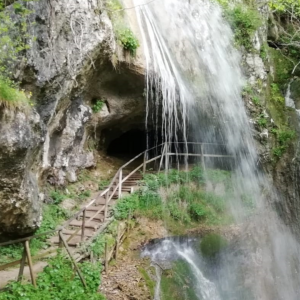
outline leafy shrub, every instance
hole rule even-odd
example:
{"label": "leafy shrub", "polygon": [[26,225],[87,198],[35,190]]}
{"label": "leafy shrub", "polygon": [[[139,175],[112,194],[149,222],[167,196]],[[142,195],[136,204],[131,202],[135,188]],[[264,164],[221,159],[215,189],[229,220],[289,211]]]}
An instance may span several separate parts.
{"label": "leafy shrub", "polygon": [[235,40],[238,45],[244,46],[247,51],[252,50],[252,41],[255,31],[260,27],[261,21],[259,15],[257,11],[249,7],[243,5],[238,5],[233,8],[226,8],[226,14],[228,19],[233,28],[235,35]]}
{"label": "leafy shrub", "polygon": [[125,219],[126,219],[129,213],[133,213],[138,207],[139,199],[138,194],[135,193],[131,195],[126,197],[121,198],[117,203],[114,209],[115,218],[120,220]]}
{"label": "leafy shrub", "polygon": [[135,55],[136,51],[136,50],[139,46],[139,42],[137,38],[134,35],[132,31],[128,28],[124,28],[117,31],[117,37],[124,49],[128,51],[133,55]]}
{"label": "leafy shrub", "polygon": [[97,113],[102,110],[104,103],[105,102],[101,100],[97,100],[96,102],[92,107],[92,111],[95,113]]}
{"label": "leafy shrub", "polygon": [[207,211],[205,207],[202,203],[192,203],[189,207],[189,212],[193,220],[198,221],[204,220],[207,214]]}
{"label": "leafy shrub", "polygon": [[109,15],[112,21],[116,37],[121,46],[132,55],[135,55],[136,51],[136,50],[139,46],[139,42],[138,40],[134,35],[130,28],[129,29],[124,18],[124,12],[123,7],[120,1],[118,0],[108,0],[106,3]]}
{"label": "leafy shrub", "polygon": [[289,13],[293,12],[295,15],[296,16],[300,16],[300,2],[296,0],[272,0],[268,2],[269,6],[273,11],[281,13]]}

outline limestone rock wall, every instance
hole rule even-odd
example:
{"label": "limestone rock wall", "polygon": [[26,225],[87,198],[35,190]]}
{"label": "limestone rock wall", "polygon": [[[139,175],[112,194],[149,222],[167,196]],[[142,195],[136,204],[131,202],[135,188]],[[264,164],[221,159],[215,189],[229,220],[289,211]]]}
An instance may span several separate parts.
{"label": "limestone rock wall", "polygon": [[[35,38],[15,73],[15,77],[20,81],[23,88],[32,92],[33,107],[27,114],[21,111],[11,112],[0,108],[0,233],[24,234],[37,228],[41,221],[42,192],[40,188],[45,182],[61,186],[77,180],[78,170],[93,167],[96,163],[94,153],[86,146],[88,138],[94,138],[96,144],[101,138],[101,129],[112,126],[129,127],[142,122],[145,108],[143,93],[144,85],[143,68],[140,56],[138,60],[131,60],[129,65],[119,57],[119,64],[113,66],[111,61],[117,49],[111,21],[103,8],[104,0],[40,0],[28,2],[28,8],[34,12],[30,17],[30,35]],[[98,99],[105,102],[103,111],[95,114],[92,110],[93,101]]]}

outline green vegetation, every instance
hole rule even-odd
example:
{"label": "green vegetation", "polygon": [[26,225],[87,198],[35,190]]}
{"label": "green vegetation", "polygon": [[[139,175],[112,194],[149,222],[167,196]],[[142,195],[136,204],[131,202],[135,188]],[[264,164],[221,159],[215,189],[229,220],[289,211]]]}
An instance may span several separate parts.
{"label": "green vegetation", "polygon": [[124,49],[130,52],[130,54],[134,56],[137,48],[139,47],[139,42],[132,32],[129,28],[124,28],[116,30],[117,38],[122,45]]}
{"label": "green vegetation", "polygon": [[59,204],[64,200],[68,198],[68,196],[63,193],[59,190],[54,190],[50,192],[50,197],[51,197],[53,201],[53,205],[54,204],[58,205]]}
{"label": "green vegetation", "polygon": [[273,149],[273,153],[275,157],[280,158],[285,152],[290,144],[291,140],[292,141],[296,134],[295,131],[288,129],[283,130],[281,129],[273,129],[272,132],[276,136],[277,140],[277,146]]}
{"label": "green vegetation", "polygon": [[152,297],[154,297],[155,293],[155,289],[156,283],[149,275],[146,270],[140,267],[138,269],[139,271],[143,277],[146,283],[146,287],[147,286]]}
{"label": "green vegetation", "polygon": [[161,281],[161,299],[164,300],[171,300],[169,299],[176,300],[195,300],[199,299],[195,291],[194,284],[194,279],[192,274],[188,265],[185,261],[179,260],[173,263],[173,268],[170,270],[163,271]]}
{"label": "green vegetation", "polygon": [[262,23],[260,16],[257,10],[250,5],[242,4],[229,5],[229,0],[217,0],[224,9],[226,18],[230,23],[235,35],[235,41],[238,46],[243,46],[247,51],[251,51],[253,47],[252,40],[256,31]]}
{"label": "green vegetation", "polygon": [[101,264],[93,264],[86,262],[79,265],[87,285],[87,289],[84,288],[77,274],[75,273],[69,260],[67,260],[61,255],[58,256],[50,260],[48,265],[43,272],[38,275],[37,280],[37,288],[35,288],[30,284],[23,284],[15,282],[8,285],[8,289],[6,292],[0,293],[0,300],[14,300],[18,299],[29,300],[51,300],[55,299],[72,300],[80,300],[84,299],[97,300],[105,300],[104,296],[97,292],[100,282],[100,278]]}
{"label": "green vegetation", "polygon": [[0,107],[11,109],[14,109],[24,107],[29,104],[29,100],[23,91],[19,91],[15,85],[8,79],[3,77],[4,76],[0,76]]}
{"label": "green vegetation", "polygon": [[260,114],[258,118],[257,122],[260,127],[267,127],[267,119],[266,119],[264,114]]}
{"label": "green vegetation", "polygon": [[253,102],[255,106],[261,106],[261,102],[260,100],[259,93],[256,92],[250,85],[246,85],[243,89],[242,95],[248,99],[249,99]]}
{"label": "green vegetation", "polygon": [[117,233],[118,221],[115,220],[108,226],[102,234],[98,235],[88,247],[87,249],[82,249],[86,252],[90,253],[92,252],[94,257],[98,259],[100,259],[104,257],[105,245],[106,242],[107,244],[109,249],[110,249],[114,246],[117,235]]}
{"label": "green vegetation", "polygon": [[[205,178],[201,168],[196,167],[188,172],[174,170],[170,170],[170,174],[161,173],[156,175],[152,174],[145,175],[140,191],[119,200],[115,208],[115,217],[118,219],[126,219],[130,212],[137,216],[141,215],[153,219],[160,219],[165,221],[168,228],[175,233],[181,233],[180,230],[191,227],[200,222],[209,225],[228,224],[232,222],[233,218],[227,206],[227,200],[232,198],[232,190],[230,176],[230,172],[219,170],[207,170]],[[205,191],[205,179],[215,184],[222,182],[226,190],[222,197],[218,196],[213,193]],[[184,226],[177,226],[181,224]]]}
{"label": "green vegetation", "polygon": [[[60,224],[69,217],[68,213],[63,209],[56,205],[44,205],[43,212],[43,218],[41,226],[37,231],[36,234],[38,234],[49,231],[53,230]],[[4,264],[21,258],[23,250],[23,244],[14,244],[12,245],[0,247],[0,264]],[[50,237],[46,235],[45,236],[39,237],[30,241],[30,248],[33,255],[37,254],[38,250],[49,247],[46,240]]]}
{"label": "green vegetation", "polygon": [[297,0],[272,0],[268,2],[269,6],[273,11],[285,14],[289,13],[293,13],[296,17],[300,17],[300,2]]}
{"label": "green vegetation", "polygon": [[247,51],[250,51],[252,48],[252,40],[254,36],[255,32],[259,27],[261,23],[260,17],[257,11],[251,7],[240,4],[235,6],[233,9],[229,8],[226,10],[226,14],[229,21],[233,28],[235,35],[235,40],[238,46],[244,46]]}
{"label": "green vegetation", "polygon": [[28,39],[34,39],[28,33],[28,17],[32,12],[26,8],[26,2],[29,2],[31,0],[23,0],[16,2],[12,4],[12,10],[6,10],[5,8],[9,2],[11,3],[15,1],[0,0],[0,73],[6,77],[8,77],[11,75],[7,68],[15,63],[19,59],[21,52],[29,48]]}
{"label": "green vegetation", "polygon": [[217,255],[223,249],[228,245],[228,242],[221,236],[217,234],[207,234],[200,242],[200,249],[202,254],[207,257],[211,257]]}
{"label": "green vegetation", "polygon": [[[29,104],[29,96],[27,97],[24,92],[19,90],[17,85],[10,80],[12,74],[10,70],[20,58],[20,54],[25,50],[29,48],[28,42],[31,38],[28,32],[27,18],[32,12],[26,8],[26,3],[30,0],[22,0],[12,4],[12,10],[6,10],[5,7],[7,6],[8,2],[4,0],[0,0],[0,108],[3,107],[10,109],[25,109]],[[8,3],[14,2],[13,0]]]}
{"label": "green vegetation", "polygon": [[284,104],[285,99],[280,90],[278,84],[274,83],[272,83],[271,86],[271,100],[275,102]]}
{"label": "green vegetation", "polygon": [[96,102],[92,107],[92,111],[95,113],[97,113],[101,111],[103,107],[104,103],[105,102],[101,100],[97,100]]}
{"label": "green vegetation", "polygon": [[139,46],[139,42],[138,40],[133,33],[130,28],[129,28],[125,19],[124,12],[122,5],[119,0],[107,0],[106,5],[108,12],[113,24],[114,30],[117,40],[126,52],[127,51],[133,56],[135,55],[136,51]]}
{"label": "green vegetation", "polygon": [[98,188],[99,186],[99,190],[103,190],[107,187],[109,187],[107,186],[111,183],[110,182],[109,180],[101,180],[99,183]]}

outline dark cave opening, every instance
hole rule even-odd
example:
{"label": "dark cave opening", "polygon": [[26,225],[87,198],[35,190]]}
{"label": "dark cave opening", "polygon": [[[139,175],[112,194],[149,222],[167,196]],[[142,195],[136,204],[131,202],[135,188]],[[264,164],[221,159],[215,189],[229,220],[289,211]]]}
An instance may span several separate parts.
{"label": "dark cave opening", "polygon": [[132,158],[137,155],[145,151],[147,143],[147,136],[145,130],[136,129],[132,129],[125,132],[120,135],[114,139],[110,141],[107,147],[106,153],[110,156]]}

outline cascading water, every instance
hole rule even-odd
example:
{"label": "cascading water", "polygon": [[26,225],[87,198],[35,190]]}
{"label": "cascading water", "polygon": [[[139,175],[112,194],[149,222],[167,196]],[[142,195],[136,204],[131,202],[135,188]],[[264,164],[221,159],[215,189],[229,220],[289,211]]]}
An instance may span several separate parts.
{"label": "cascading water", "polygon": [[[203,274],[197,263],[197,259],[199,259],[199,257],[195,252],[191,244],[192,243],[181,243],[174,241],[170,239],[164,239],[160,245],[155,245],[152,250],[150,246],[143,251],[142,256],[149,256],[154,264],[156,264],[156,269],[162,268],[158,265],[178,259],[181,259],[187,263],[193,276],[196,297],[200,300],[220,300],[217,290],[213,282],[206,278]],[[159,291],[160,279],[160,275],[158,274],[159,279],[157,282],[156,291],[154,300],[160,300]]]}
{"label": "cascading water", "polygon": [[[300,297],[300,277],[299,246],[286,227],[281,222],[272,208],[274,202],[279,200],[265,176],[257,170],[257,156],[250,126],[241,96],[244,82],[240,65],[240,55],[234,47],[233,34],[229,26],[223,17],[221,9],[218,5],[207,0],[162,0],[149,3],[145,0],[135,0],[137,14],[142,34],[147,70],[147,123],[155,124],[157,131],[161,130],[164,141],[178,143],[181,139],[186,145],[187,141],[202,141],[226,144],[226,152],[231,154],[236,158],[232,161],[234,194],[229,204],[238,222],[242,223],[246,215],[242,200],[244,195],[250,195],[255,202],[257,212],[245,229],[246,235],[241,246],[249,264],[244,264],[234,257],[238,253],[226,253],[220,266],[219,275],[219,289],[235,289],[242,276],[248,284],[254,299],[271,299],[294,300]],[[207,287],[201,285],[202,297],[207,291]],[[185,146],[181,151],[187,151],[189,147]]]}

